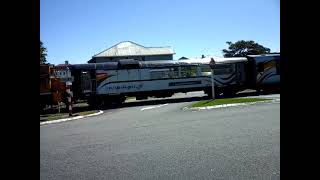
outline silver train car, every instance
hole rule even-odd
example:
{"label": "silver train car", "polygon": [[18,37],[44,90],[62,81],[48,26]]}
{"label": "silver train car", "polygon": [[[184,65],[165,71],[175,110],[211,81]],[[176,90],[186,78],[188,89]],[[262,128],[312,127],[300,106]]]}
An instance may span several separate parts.
{"label": "silver train car", "polygon": [[[201,59],[197,59],[161,61],[139,61],[132,59],[125,59],[115,62],[80,64],[71,65],[72,72],[74,77],[73,92],[76,98],[87,98],[90,105],[95,105],[115,103],[120,103],[124,102],[126,96],[134,96],[138,99],[146,99],[149,97],[169,97],[176,93],[180,92],[203,91],[211,97],[211,70],[209,65],[211,58],[205,58]],[[214,69],[214,80],[216,94],[232,95],[242,90],[250,88],[259,90],[274,84],[280,83],[279,65],[277,56],[263,56],[254,56],[231,58],[214,58],[216,62]]]}
{"label": "silver train car", "polygon": [[261,90],[280,90],[280,54],[268,54],[266,55],[248,55],[247,58],[248,60],[246,74],[247,72],[247,76],[248,88],[257,90],[258,92]]}

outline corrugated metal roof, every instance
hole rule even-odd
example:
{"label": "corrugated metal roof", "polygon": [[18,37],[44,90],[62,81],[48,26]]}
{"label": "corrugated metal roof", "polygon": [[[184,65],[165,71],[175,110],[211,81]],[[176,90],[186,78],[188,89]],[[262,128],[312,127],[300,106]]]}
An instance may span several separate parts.
{"label": "corrugated metal roof", "polygon": [[151,55],[162,55],[175,54],[173,50],[169,47],[145,47],[143,46],[130,41],[123,41],[125,42],[121,42],[105,50],[98,54],[93,56],[94,57],[107,57],[126,56],[132,56]]}

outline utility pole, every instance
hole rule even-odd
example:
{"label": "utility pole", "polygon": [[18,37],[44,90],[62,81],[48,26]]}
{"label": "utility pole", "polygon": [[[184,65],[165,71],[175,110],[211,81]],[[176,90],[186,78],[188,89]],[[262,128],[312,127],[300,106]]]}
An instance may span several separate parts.
{"label": "utility pole", "polygon": [[214,82],[214,67],[216,63],[214,59],[212,57],[210,63],[211,64],[209,64],[211,69],[211,73],[212,87],[212,99],[214,100],[215,99],[215,95]]}

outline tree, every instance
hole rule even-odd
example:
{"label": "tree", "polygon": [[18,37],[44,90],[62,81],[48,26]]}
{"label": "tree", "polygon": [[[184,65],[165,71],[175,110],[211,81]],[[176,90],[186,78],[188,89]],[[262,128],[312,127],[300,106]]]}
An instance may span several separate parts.
{"label": "tree", "polygon": [[270,49],[263,46],[251,40],[252,41],[247,41],[241,40],[234,43],[233,43],[230,41],[225,42],[229,45],[228,49],[224,49],[222,50],[224,55],[224,57],[244,57],[247,55],[270,54]]}
{"label": "tree", "polygon": [[47,62],[46,58],[47,54],[47,50],[44,46],[43,48],[43,44],[40,39],[40,64],[43,64]]}

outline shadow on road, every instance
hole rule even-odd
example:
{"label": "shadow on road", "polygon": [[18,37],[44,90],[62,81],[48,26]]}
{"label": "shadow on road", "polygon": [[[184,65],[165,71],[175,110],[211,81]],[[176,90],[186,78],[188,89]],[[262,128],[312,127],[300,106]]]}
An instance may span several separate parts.
{"label": "shadow on road", "polygon": [[[136,107],[150,105],[156,105],[170,103],[170,104],[174,103],[191,102],[212,99],[205,94],[201,97],[192,97],[174,98],[158,99],[144,100],[136,101],[126,102],[120,105],[116,105],[116,104],[105,106],[101,106],[97,108],[93,108],[88,106],[81,106],[77,107],[76,104],[73,108],[73,113],[75,113],[92,110],[98,109],[103,110],[108,110],[120,108],[131,107]],[[277,94],[280,92],[263,92],[263,91],[258,94],[256,91],[243,91],[245,92],[240,92],[233,96],[225,96],[221,95],[216,97],[216,99],[228,98],[237,97],[248,97],[252,96],[263,95]],[[66,108],[65,108],[60,111],[62,112],[68,112]]]}
{"label": "shadow on road", "polygon": [[[204,94],[204,96],[200,97],[190,97],[178,98],[158,99],[146,100],[140,101],[126,102],[120,105],[112,105],[101,107],[99,108],[102,110],[106,110],[119,108],[128,107],[134,107],[150,105],[156,105],[170,103],[170,104],[174,103],[191,102],[211,99],[212,98]],[[280,92],[260,92],[259,94],[255,91],[250,91],[248,92],[242,92],[235,94],[237,95],[229,96],[223,96],[223,94],[216,97],[216,99],[230,98],[241,97],[247,97],[261,95],[266,95],[277,94]]]}

